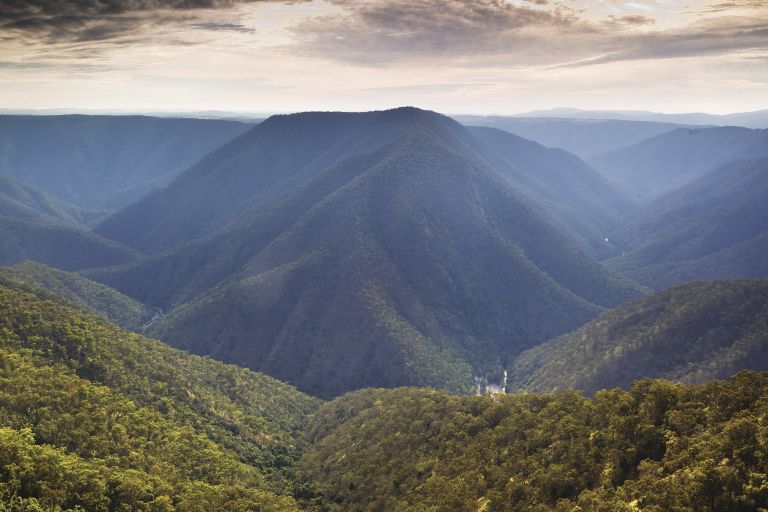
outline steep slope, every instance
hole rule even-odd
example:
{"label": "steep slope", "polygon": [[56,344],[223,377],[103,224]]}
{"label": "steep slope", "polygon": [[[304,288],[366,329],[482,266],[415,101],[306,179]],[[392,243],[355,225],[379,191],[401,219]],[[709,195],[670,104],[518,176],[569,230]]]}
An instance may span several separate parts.
{"label": "steep slope", "polygon": [[[248,209],[267,204],[294,190],[346,159],[377,150],[415,130],[438,129],[451,131],[474,153],[524,189],[523,193],[552,215],[576,242],[589,250],[605,237],[592,235],[615,221],[617,207],[622,208],[622,197],[603,182],[597,173],[569,154],[559,153],[509,135],[506,142],[518,149],[498,152],[493,149],[504,143],[502,135],[480,130],[473,133],[446,118],[412,108],[401,108],[387,111],[360,113],[306,113],[272,117],[238,139],[209,155],[165,188],[118,212],[96,228],[98,233],[145,252],[158,252],[209,234],[231,222]],[[552,178],[572,182],[589,180],[596,190],[587,196],[581,189],[573,194],[562,187],[552,186]],[[582,219],[577,227],[563,217]],[[586,206],[584,200],[595,201]]]}
{"label": "steep slope", "polygon": [[646,139],[665,133],[683,126],[675,123],[619,120],[615,119],[588,119],[503,117],[487,116],[458,116],[454,118],[466,126],[479,126],[496,128],[539,143],[545,146],[560,148],[585,159],[590,157],[636,144]]}
{"label": "steep slope", "polygon": [[492,397],[454,396],[430,389],[367,390],[347,395],[323,406],[313,418],[307,433],[314,446],[300,460],[298,473],[341,510],[390,512],[408,510],[521,512],[610,511],[744,512],[764,509],[768,504],[765,488],[768,459],[765,455],[768,374],[744,372],[729,381],[688,387],[663,381],[636,382],[630,391],[604,391],[591,400],[577,393],[496,395]]}
{"label": "steep slope", "polygon": [[246,131],[250,126],[242,123],[227,121],[188,119],[164,119],[140,116],[91,116],[67,115],[63,116],[0,116],[0,174],[13,177],[26,184],[40,188],[67,202],[91,209],[115,209],[138,199],[154,188],[165,184],[204,155]]}
{"label": "steep slope", "polygon": [[42,300],[34,294],[2,287],[0,291],[0,374],[4,398],[0,402],[0,429],[3,484],[0,499],[5,503],[38,504],[46,509],[125,510],[296,510],[293,500],[270,492],[270,475],[294,459],[299,442],[296,436],[308,413],[316,407],[318,402],[273,379],[241,369],[179,352],[160,343],[123,331],[102,319],[49,300]]}
{"label": "steep slope", "polygon": [[56,199],[43,191],[23,184],[12,178],[5,176],[0,176],[0,215],[26,220],[48,223],[59,223],[71,225],[86,225],[96,221],[103,216],[103,212],[85,210]]}
{"label": "steep slope", "polygon": [[18,282],[34,287],[44,289],[65,300],[73,305],[102,315],[124,328],[138,331],[153,318],[153,314],[147,307],[113,289],[85,278],[77,274],[58,270],[30,261],[26,261],[10,267],[0,267],[0,283]]}
{"label": "steep slope", "polygon": [[546,219],[581,248],[597,258],[602,259],[620,254],[615,245],[606,239],[606,235],[620,224],[622,215],[633,207],[629,199],[612,187],[607,180],[574,155],[559,149],[543,147],[539,144],[496,129],[474,127],[469,130],[483,144],[472,144],[474,150],[485,159],[491,167],[540,211]]}
{"label": "steep slope", "polygon": [[628,387],[632,381],[641,378],[666,378],[692,383],[731,376],[743,368],[759,370],[768,370],[768,280],[698,282],[672,288],[608,312],[578,330],[524,352],[516,360],[510,375],[511,387],[535,390],[574,388],[591,393],[601,388]]}
{"label": "steep slope", "polygon": [[249,208],[267,203],[313,178],[345,158],[383,146],[405,133],[414,123],[425,122],[426,118],[410,115],[408,108],[386,112],[354,113],[308,113],[271,117],[242,136],[209,155],[176,179],[168,186],[113,215],[95,229],[99,234],[146,252],[157,252],[208,234],[232,221]]}
{"label": "steep slope", "polygon": [[632,146],[593,157],[587,161],[610,180],[622,186],[641,202],[647,202],[675,189],[690,183],[702,177],[715,168],[730,161],[768,156],[768,129],[758,130],[734,127],[679,129],[649,139]]}
{"label": "steep slope", "polygon": [[70,270],[118,265],[138,258],[136,251],[113,241],[105,239],[85,228],[82,224],[91,222],[102,215],[98,212],[88,211],[53,198],[45,192],[22,184],[10,177],[0,177],[0,265],[8,265],[27,260],[35,260],[61,269]]}
{"label": "steep slope", "polygon": [[610,274],[570,243],[535,212],[460,138],[464,128],[436,114],[411,111],[417,122],[409,134],[380,150],[347,159],[275,204],[257,208],[215,235],[134,265],[87,274],[141,301],[171,311],[153,325],[151,332],[170,344],[263,371],[319,395],[330,396],[363,386],[432,385],[458,391],[471,389],[473,373],[499,375],[504,364],[519,351],[589,320],[601,309],[639,295],[639,288]]}
{"label": "steep slope", "polygon": [[138,256],[137,252],[116,242],[103,238],[86,229],[74,226],[63,225],[57,222],[25,220],[0,214],[0,265],[10,265],[26,260],[34,260],[53,267],[71,271],[90,268],[113,266],[135,260]]}
{"label": "steep slope", "polygon": [[768,261],[765,257],[768,246],[768,158],[739,161],[722,166],[701,179],[665,196],[628,216],[626,225],[611,233],[610,238],[626,252],[623,256],[610,260],[608,266],[640,282],[658,289],[675,284],[700,279],[718,279],[756,277],[768,277]]}

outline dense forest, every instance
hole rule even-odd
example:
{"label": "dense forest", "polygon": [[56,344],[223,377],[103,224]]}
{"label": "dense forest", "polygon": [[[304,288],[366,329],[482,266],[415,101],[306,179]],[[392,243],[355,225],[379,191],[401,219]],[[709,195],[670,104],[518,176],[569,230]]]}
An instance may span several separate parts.
{"label": "dense forest", "polygon": [[702,281],[674,287],[611,310],[577,330],[549,341],[522,353],[510,368],[509,389],[547,391],[559,389],[577,389],[590,393],[601,389],[617,387],[628,388],[634,380],[642,378],[663,378],[694,384],[730,376],[742,369],[768,371],[768,280],[741,280],[737,281]]}
{"label": "dense forest", "polygon": [[298,463],[297,474],[329,498],[332,510],[379,511],[440,511],[729,512],[753,512],[768,507],[768,394],[768,374],[743,372],[727,382],[715,381],[694,388],[659,380],[637,381],[630,391],[603,390],[590,399],[573,391],[550,394],[528,393],[487,396],[452,396],[442,391],[418,389],[368,390],[352,393],[321,407],[306,432],[312,447]]}
{"label": "dense forest", "polygon": [[292,510],[293,499],[276,495],[283,490],[280,472],[295,460],[302,443],[299,434],[309,412],[317,407],[318,401],[268,377],[184,353],[123,330],[100,318],[27,291],[0,288],[0,412],[1,426],[0,497],[13,510],[60,509],[111,510]]}
{"label": "dense forest", "polygon": [[[261,123],[124,116],[0,116],[0,266],[0,308],[0,512],[204,512],[213,511],[400,512],[768,512],[768,371],[768,229],[767,129],[697,127],[615,120],[478,118],[474,128],[434,112],[405,107],[364,113],[314,112],[273,116]],[[563,149],[541,143],[573,146],[594,165]],[[540,142],[523,139],[514,130],[530,131]]]}
{"label": "dense forest", "polygon": [[685,511],[750,512],[768,506],[768,393],[768,373],[743,372],[728,381],[715,381],[692,387],[659,380],[637,381],[629,391],[598,391],[592,399],[573,391],[484,396],[452,395],[442,391],[412,388],[360,390],[324,404],[266,376],[182,352],[122,330],[101,317],[74,308],[45,293],[14,283],[0,290],[0,504],[8,511],[71,510],[115,511],[130,510],[161,511],[419,510],[494,511]]}

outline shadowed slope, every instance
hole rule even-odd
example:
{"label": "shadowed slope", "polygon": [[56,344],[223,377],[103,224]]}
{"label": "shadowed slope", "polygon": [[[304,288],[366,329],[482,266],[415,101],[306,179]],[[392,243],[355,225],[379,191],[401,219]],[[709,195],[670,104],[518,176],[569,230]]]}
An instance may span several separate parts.
{"label": "shadowed slope", "polygon": [[415,120],[409,134],[383,149],[344,160],[281,201],[248,212],[228,228],[210,237],[132,266],[89,274],[135,298],[172,310],[152,327],[154,333],[172,344],[259,369],[326,397],[361,386],[432,385],[457,390],[470,390],[473,372],[497,374],[506,361],[520,350],[587,321],[603,306],[612,306],[641,293],[635,286],[614,277],[573,246],[535,212],[460,138],[463,128],[434,114],[412,111]]}

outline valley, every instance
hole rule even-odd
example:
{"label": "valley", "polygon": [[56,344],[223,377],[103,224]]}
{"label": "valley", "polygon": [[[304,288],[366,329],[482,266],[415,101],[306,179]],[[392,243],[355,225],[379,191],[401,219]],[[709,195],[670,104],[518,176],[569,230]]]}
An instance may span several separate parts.
{"label": "valley", "polygon": [[[617,510],[746,511],[768,506],[764,452],[768,331],[768,293],[765,129],[666,124],[650,121],[457,117],[404,107],[360,113],[317,112],[277,115],[258,123],[109,116],[0,116],[0,136],[10,167],[0,169],[0,426],[0,501],[7,510],[275,510]],[[121,147],[135,172],[110,164],[90,144],[103,138]],[[556,145],[585,147],[578,156]],[[54,139],[60,148],[40,160]],[[189,151],[177,153],[183,138]]]}

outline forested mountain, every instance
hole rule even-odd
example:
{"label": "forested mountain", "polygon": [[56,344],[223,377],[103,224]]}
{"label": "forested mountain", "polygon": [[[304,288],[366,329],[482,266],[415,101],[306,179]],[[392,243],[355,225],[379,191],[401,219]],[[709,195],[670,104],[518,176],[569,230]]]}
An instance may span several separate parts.
{"label": "forested mountain", "polygon": [[445,511],[544,512],[603,511],[752,512],[768,508],[768,457],[765,450],[768,374],[744,372],[729,381],[689,387],[664,381],[639,381],[628,391],[601,391],[592,400],[577,393],[476,396],[452,396],[440,391],[411,389],[359,391],[325,404],[313,418],[307,433],[314,447],[301,458],[297,472],[336,505],[329,510],[382,511],[427,510]]}
{"label": "forested mountain", "polygon": [[139,331],[153,319],[153,313],[146,306],[104,285],[87,279],[77,274],[59,270],[31,261],[26,261],[10,267],[0,267],[0,282],[9,285],[20,283],[39,289],[47,290],[56,297],[81,308],[89,310],[102,315],[124,328]]}
{"label": "forested mountain", "polygon": [[251,125],[229,121],[189,119],[167,119],[139,116],[95,116],[68,115],[64,116],[0,116],[0,175],[11,176],[24,183],[42,189],[67,202],[89,209],[116,209],[140,198],[153,188],[164,185],[204,155],[246,131]]}
{"label": "forested mountain", "polygon": [[[249,211],[236,222],[213,235],[136,264],[87,274],[137,299],[171,312],[153,324],[151,332],[170,344],[263,371],[324,397],[365,386],[432,385],[463,392],[473,388],[473,373],[499,375],[504,364],[523,349],[585,323],[605,307],[611,307],[642,293],[638,287],[609,273],[546,222],[466,140],[466,129],[442,116],[409,108],[377,114],[382,128],[358,134],[366,141],[371,133],[402,133],[399,139],[382,148],[343,160],[277,201]],[[288,123],[292,119],[278,116],[229,146],[235,146],[274,123]],[[181,176],[164,194],[194,180],[198,166]],[[324,116],[317,113],[308,117],[320,126]],[[483,144],[472,136],[472,144]]]}
{"label": "forested mountain", "polygon": [[0,502],[5,510],[40,510],[279,511],[298,510],[292,498],[276,494],[282,490],[281,469],[293,463],[302,441],[297,437],[308,415],[319,402],[269,377],[188,354],[121,330],[102,319],[27,292],[0,287],[0,419],[0,477]]}
{"label": "forested mountain", "polygon": [[136,259],[139,252],[95,234],[83,226],[103,216],[101,212],[85,210],[54,198],[45,192],[23,184],[10,177],[0,176],[0,265],[11,265],[27,259],[38,261],[57,268],[72,270],[117,265]]}
{"label": "forested mountain", "polygon": [[274,116],[253,128],[249,132],[207,156],[163,189],[118,212],[96,228],[98,233],[145,252],[157,252],[211,233],[234,220],[245,211],[255,206],[266,204],[287,192],[293,190],[347,158],[379,148],[401,136],[420,121],[414,116],[403,115],[405,108],[388,112],[350,113],[308,113]]}
{"label": "forested mountain", "polygon": [[643,378],[664,378],[693,383],[728,377],[743,369],[768,370],[768,280],[697,282],[669,289],[605,313],[580,329],[526,351],[517,358],[510,373],[511,389],[546,390],[573,388],[592,393],[602,388],[627,387],[635,380]]}
{"label": "forested mountain", "polygon": [[560,149],[543,147],[539,144],[493,128],[474,127],[469,130],[477,140],[466,138],[474,151],[483,157],[490,167],[506,180],[508,184],[539,210],[547,220],[585,251],[601,259],[618,254],[616,246],[606,240],[606,234],[620,224],[624,213],[633,208],[630,200],[610,185],[607,180],[577,157]]}
{"label": "forested mountain", "polygon": [[609,180],[621,186],[641,202],[647,202],[675,189],[696,181],[720,165],[736,160],[768,156],[768,129],[757,130],[735,127],[717,127],[719,128],[679,129],[646,140],[632,146],[593,157],[588,160],[593,167],[604,174]]}
{"label": "forested mountain", "polygon": [[765,451],[768,373],[742,372],[727,382],[715,381],[693,388],[664,381],[638,381],[628,390],[599,391],[592,399],[577,393],[458,396],[430,389],[360,390],[324,404],[266,376],[185,353],[122,330],[104,320],[49,299],[47,293],[0,286],[0,496],[0,506],[10,511],[65,510],[107,510],[263,512],[369,510],[543,511],[602,510],[674,510],[682,512],[746,512],[768,507]]}
{"label": "forested mountain", "polygon": [[658,289],[674,284],[700,279],[720,279],[768,276],[768,158],[762,159],[737,161],[724,165],[693,183],[669,194],[627,216],[626,225],[611,233],[610,239],[627,253],[608,262],[608,266],[644,284]]}
{"label": "forested mountain", "polygon": [[113,241],[104,238],[84,228],[43,221],[25,220],[0,214],[0,265],[10,265],[26,260],[34,260],[56,268],[73,271],[88,268],[103,267],[122,264],[136,259],[139,255],[136,251]]}
{"label": "forested mountain", "polygon": [[64,202],[55,198],[43,191],[27,185],[7,176],[0,176],[0,215],[17,219],[45,223],[52,223],[70,225],[86,225],[94,222],[104,216],[104,212],[86,210]]}
{"label": "forested mountain", "polygon": [[497,128],[536,142],[548,147],[560,148],[586,159],[593,156],[633,145],[647,139],[683,126],[674,123],[621,120],[613,119],[586,119],[486,116],[456,116],[455,119],[465,125]]}
{"label": "forested mountain", "polygon": [[626,200],[597,173],[577,158],[562,151],[552,150],[514,136],[491,130],[469,130],[443,116],[410,107],[386,111],[361,113],[307,113],[272,117],[238,139],[207,156],[168,186],[115,214],[96,228],[98,233],[145,252],[158,252],[211,233],[234,220],[250,208],[271,203],[348,159],[377,150],[414,131],[442,130],[450,132],[461,141],[461,146],[485,161],[486,165],[509,179],[512,184],[584,249],[603,251],[604,231],[617,223],[619,214],[627,207]]}

